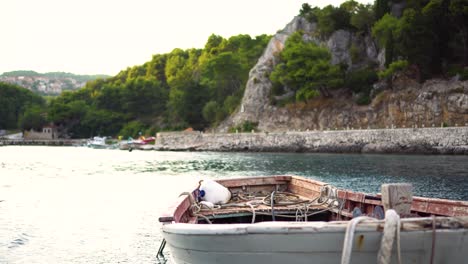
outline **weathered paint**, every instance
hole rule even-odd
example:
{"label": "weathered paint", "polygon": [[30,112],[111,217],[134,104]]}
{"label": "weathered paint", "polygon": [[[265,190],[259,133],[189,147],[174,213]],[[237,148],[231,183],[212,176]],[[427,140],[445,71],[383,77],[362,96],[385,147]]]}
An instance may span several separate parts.
{"label": "weathered paint", "polygon": [[[225,179],[217,181],[236,192],[243,190],[251,189],[256,191],[261,190],[266,190],[285,189],[306,199],[313,199],[319,197],[322,190],[327,184],[322,182],[297,176],[272,176],[268,177],[254,177],[234,179]],[[354,208],[360,208],[364,215],[373,215],[375,206],[382,206],[380,195],[373,195],[342,189],[337,189],[336,193],[338,198],[344,201],[344,206],[340,209],[328,209],[333,213],[330,220],[350,219]],[[455,216],[468,216],[468,201],[454,201],[450,200],[419,197],[413,197],[411,209],[413,215],[426,215]],[[190,212],[191,204],[190,198],[186,195],[179,198],[171,208],[159,218],[159,222],[195,222],[194,218]],[[249,207],[237,207],[216,210],[216,215],[225,214],[233,215],[252,212]],[[270,208],[267,206],[256,208],[259,212],[269,212]],[[287,210],[287,208],[277,207],[278,210],[282,209]],[[196,188],[195,189],[192,193],[195,194]]]}

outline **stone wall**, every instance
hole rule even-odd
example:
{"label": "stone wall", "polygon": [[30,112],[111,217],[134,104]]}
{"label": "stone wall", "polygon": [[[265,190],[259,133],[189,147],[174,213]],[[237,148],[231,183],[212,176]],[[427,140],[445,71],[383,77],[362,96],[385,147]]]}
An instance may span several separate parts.
{"label": "stone wall", "polygon": [[32,130],[30,131],[25,131],[24,134],[24,138],[28,140],[51,140],[58,137],[57,136],[56,133],[51,131],[47,133],[43,132],[37,132]]}
{"label": "stone wall", "polygon": [[418,128],[351,130],[342,130],[272,133],[204,133],[198,132],[158,133],[156,143],[154,147],[157,150],[183,150],[206,151],[240,151],[263,152],[315,152],[338,153],[402,153],[425,154],[451,154],[468,155],[468,127],[453,127],[449,128]]}

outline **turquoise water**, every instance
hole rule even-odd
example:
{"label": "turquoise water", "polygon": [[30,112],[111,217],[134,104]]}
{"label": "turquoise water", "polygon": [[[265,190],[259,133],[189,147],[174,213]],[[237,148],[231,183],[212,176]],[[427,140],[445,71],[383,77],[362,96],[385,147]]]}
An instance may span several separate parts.
{"label": "turquoise water", "polygon": [[160,228],[157,218],[182,192],[195,186],[199,179],[280,174],[303,175],[349,189],[371,193],[378,193],[381,183],[398,182],[409,182],[413,184],[415,195],[464,200],[468,200],[468,156],[355,155],[329,154],[230,153],[178,152],[99,150],[78,147],[35,147],[13,146],[0,148],[0,263],[159,263],[155,255],[161,241]]}

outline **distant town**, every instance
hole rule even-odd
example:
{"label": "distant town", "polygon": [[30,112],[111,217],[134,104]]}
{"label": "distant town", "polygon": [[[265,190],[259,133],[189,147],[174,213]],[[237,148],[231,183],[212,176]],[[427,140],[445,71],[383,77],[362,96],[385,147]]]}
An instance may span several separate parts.
{"label": "distant town", "polygon": [[15,71],[11,72],[7,72],[0,75],[0,82],[3,82],[17,85],[25,88],[42,95],[59,95],[64,91],[75,90],[85,86],[86,82],[92,80],[100,78],[106,78],[109,76],[103,75],[77,75],[69,73],[59,72],[43,73],[39,73],[32,71]]}

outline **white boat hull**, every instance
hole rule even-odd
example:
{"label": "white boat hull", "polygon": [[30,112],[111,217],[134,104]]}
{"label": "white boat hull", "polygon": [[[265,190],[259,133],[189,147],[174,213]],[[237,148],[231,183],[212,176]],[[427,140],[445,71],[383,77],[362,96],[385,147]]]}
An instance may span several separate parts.
{"label": "white boat hull", "polygon": [[[254,224],[231,224],[227,225],[219,224],[208,225],[192,224],[168,224],[163,226],[163,233],[171,252],[171,257],[176,264],[189,263],[193,264],[210,263],[240,263],[273,264],[277,263],[298,264],[306,263],[329,264],[340,263],[346,228],[346,222],[265,222]],[[406,230],[401,231],[401,252],[403,263],[431,263],[433,237],[435,239],[433,263],[467,263],[468,251],[468,232],[466,228],[444,229],[436,229],[435,236],[432,229],[416,230]],[[351,263],[376,263],[382,237],[382,233],[376,224],[366,224],[358,225],[354,236]],[[397,263],[396,250],[394,245],[394,252],[392,258],[392,263]]]}

